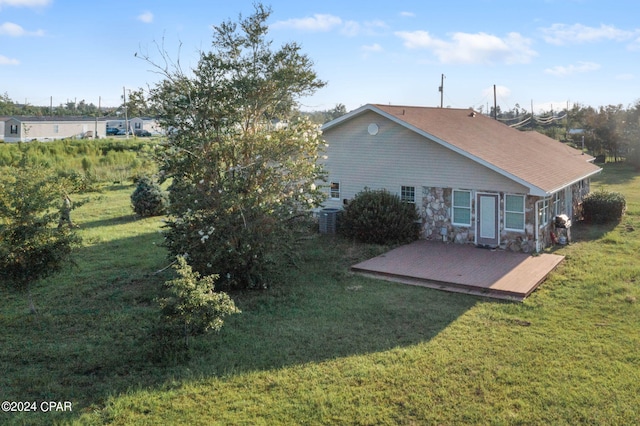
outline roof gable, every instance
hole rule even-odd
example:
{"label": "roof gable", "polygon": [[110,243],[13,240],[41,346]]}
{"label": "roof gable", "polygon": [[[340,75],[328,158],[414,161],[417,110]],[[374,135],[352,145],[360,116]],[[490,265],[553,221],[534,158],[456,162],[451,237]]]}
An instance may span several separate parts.
{"label": "roof gable", "polygon": [[355,110],[324,125],[321,130],[327,131],[367,111],[372,111],[441,145],[529,188],[532,195],[545,196],[594,174],[602,170],[591,163],[592,157],[537,132],[523,132],[509,127],[497,121],[468,109],[452,109],[368,104]]}

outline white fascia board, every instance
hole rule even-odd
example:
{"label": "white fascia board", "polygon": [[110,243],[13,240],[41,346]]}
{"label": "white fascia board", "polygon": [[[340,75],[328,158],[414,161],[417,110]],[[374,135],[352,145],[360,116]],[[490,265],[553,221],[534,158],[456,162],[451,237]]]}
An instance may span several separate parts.
{"label": "white fascia board", "polygon": [[323,132],[342,123],[343,122],[348,120],[369,110],[374,111],[380,114],[383,112],[369,104],[366,104],[342,116],[328,122],[321,126],[321,129]]}

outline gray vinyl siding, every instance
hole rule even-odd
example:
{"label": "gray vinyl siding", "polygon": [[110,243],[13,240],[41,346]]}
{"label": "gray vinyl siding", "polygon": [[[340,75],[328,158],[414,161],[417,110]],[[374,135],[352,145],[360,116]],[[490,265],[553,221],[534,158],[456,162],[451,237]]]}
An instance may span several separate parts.
{"label": "gray vinyl siding", "polygon": [[[340,182],[341,200],[327,200],[325,207],[340,207],[343,199],[350,199],[365,188],[378,189],[386,188],[389,192],[400,194],[401,186],[414,186],[416,190],[416,205],[422,205],[422,186],[525,194],[529,192],[527,188],[495,172],[377,114],[369,112],[345,122],[326,131],[323,137],[329,145],[325,153],[327,157],[324,163],[328,172],[328,182]],[[377,123],[379,130],[376,135],[370,135],[367,129],[370,123]]]}

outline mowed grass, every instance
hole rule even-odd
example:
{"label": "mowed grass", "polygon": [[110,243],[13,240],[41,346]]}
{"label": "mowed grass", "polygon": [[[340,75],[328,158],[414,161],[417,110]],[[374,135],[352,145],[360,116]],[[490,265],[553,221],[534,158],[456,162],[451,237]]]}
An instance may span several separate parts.
{"label": "mowed grass", "polygon": [[0,313],[0,389],[4,400],[73,401],[73,413],[0,413],[0,423],[49,424],[62,421],[83,424],[563,424],[637,424],[640,412],[640,177],[624,165],[608,165],[593,187],[623,192],[628,202],[628,212],[619,225],[573,227],[574,243],[555,251],[566,256],[565,262],[523,303],[509,303],[362,278],[347,272],[350,264],[380,253],[383,247],[355,245],[336,238],[313,237],[301,245],[296,265],[286,269],[270,291],[232,294],[243,313],[229,318],[220,333],[195,339],[186,362],[152,362],[154,348],[150,334],[158,314],[153,299],[170,272],[154,273],[167,265],[158,218],[138,220],[132,215],[128,198],[134,187],[107,187],[74,213],[85,243],[76,256],[78,266],[39,284],[33,293],[41,315],[29,315],[25,295],[5,294]]}

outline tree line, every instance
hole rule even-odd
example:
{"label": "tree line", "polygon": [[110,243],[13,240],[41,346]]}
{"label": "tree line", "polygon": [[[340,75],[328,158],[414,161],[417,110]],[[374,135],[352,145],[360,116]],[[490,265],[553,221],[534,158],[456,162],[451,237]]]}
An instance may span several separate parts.
{"label": "tree line", "polygon": [[[593,155],[609,157],[615,161],[625,158],[632,160],[639,156],[638,164],[640,168],[640,99],[633,105],[625,107],[621,104],[595,107],[586,105],[576,104],[567,109],[545,111],[535,115],[516,104],[511,110],[502,110],[500,106],[491,107],[487,114],[512,127],[525,131],[534,130],[560,141],[570,143],[579,148],[583,148]],[[126,101],[122,95],[123,103],[116,107],[98,107],[92,103],[71,101],[54,106],[37,106],[15,102],[6,92],[0,95],[0,116],[22,115],[33,116],[105,116],[124,115],[125,110],[129,117],[157,117],[162,113],[152,101],[150,92],[142,88],[129,91]],[[297,111],[297,115],[308,118],[312,123],[323,124],[347,113],[345,105],[339,102],[332,109],[311,111]]]}
{"label": "tree line", "polygon": [[510,110],[502,111],[499,106],[491,108],[489,115],[510,126],[525,131],[534,130],[560,141],[572,144],[577,148],[587,150],[590,154],[604,158],[609,158],[616,162],[625,158],[635,163],[640,167],[640,161],[635,160],[640,154],[640,99],[635,104],[626,108],[621,104],[596,107],[575,104],[569,109],[565,108],[558,111],[544,111],[537,116],[517,105]]}

